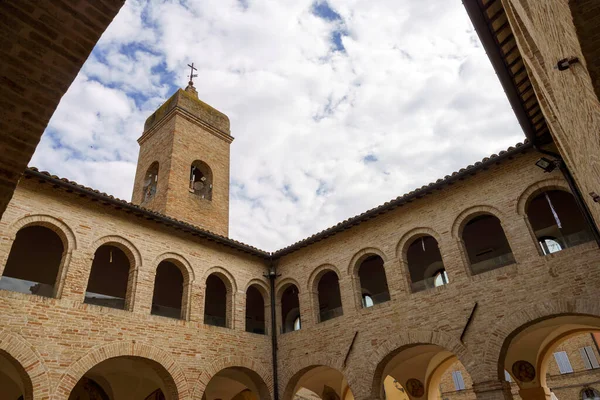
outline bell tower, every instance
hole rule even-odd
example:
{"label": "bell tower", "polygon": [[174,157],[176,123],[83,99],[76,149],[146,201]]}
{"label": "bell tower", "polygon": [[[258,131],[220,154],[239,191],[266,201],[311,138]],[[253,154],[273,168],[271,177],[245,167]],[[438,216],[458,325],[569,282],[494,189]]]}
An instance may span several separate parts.
{"label": "bell tower", "polygon": [[138,140],[140,148],[132,198],[133,203],[224,236],[228,236],[229,210],[230,145],[233,139],[230,133],[230,125],[228,117],[200,100],[192,81],[194,68],[192,63],[192,72],[189,83],[185,90],[179,89],[145,121],[143,134]]}

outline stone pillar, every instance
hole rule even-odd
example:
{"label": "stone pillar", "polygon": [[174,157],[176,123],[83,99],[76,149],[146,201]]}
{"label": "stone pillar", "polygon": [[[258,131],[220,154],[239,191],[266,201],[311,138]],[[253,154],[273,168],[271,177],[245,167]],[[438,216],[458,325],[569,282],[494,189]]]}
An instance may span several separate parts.
{"label": "stone pillar", "polygon": [[312,303],[311,299],[314,294],[305,290],[299,293],[299,303],[301,322],[301,328],[307,328],[313,326],[317,323],[316,319],[316,312],[313,312],[312,307]]}
{"label": "stone pillar", "polygon": [[94,257],[94,255],[84,251],[76,250],[72,253],[64,253],[56,280],[55,287],[56,297],[72,300],[79,302],[83,302]]}
{"label": "stone pillar", "polygon": [[519,395],[522,400],[551,400],[551,394],[550,390],[546,387],[536,387],[532,388],[523,389],[519,390]]}
{"label": "stone pillar", "polygon": [[246,292],[239,290],[232,299],[233,303],[233,313],[232,324],[230,328],[241,331],[246,331]]}
{"label": "stone pillar", "polygon": [[513,400],[510,383],[505,381],[495,381],[489,381],[477,383],[473,383],[473,391],[475,392],[477,400]]}

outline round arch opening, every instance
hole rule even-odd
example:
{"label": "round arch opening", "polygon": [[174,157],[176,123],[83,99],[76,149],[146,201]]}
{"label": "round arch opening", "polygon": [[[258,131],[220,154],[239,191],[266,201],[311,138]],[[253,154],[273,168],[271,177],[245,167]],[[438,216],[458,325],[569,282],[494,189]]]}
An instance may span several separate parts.
{"label": "round arch opening", "polygon": [[211,378],[204,391],[202,398],[204,400],[267,400],[271,399],[269,388],[257,372],[244,367],[228,367],[220,371]]}
{"label": "round arch opening", "polygon": [[303,369],[296,373],[289,381],[285,389],[283,397],[284,400],[291,400],[299,397],[304,398],[328,400],[354,400],[354,396],[344,375],[336,369],[322,365],[314,365]]}

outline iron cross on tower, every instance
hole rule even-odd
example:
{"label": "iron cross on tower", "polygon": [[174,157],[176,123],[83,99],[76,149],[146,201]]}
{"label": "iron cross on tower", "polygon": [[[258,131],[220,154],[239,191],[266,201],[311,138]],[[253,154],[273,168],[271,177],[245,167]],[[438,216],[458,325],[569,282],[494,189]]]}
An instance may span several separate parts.
{"label": "iron cross on tower", "polygon": [[193,78],[199,76],[196,74],[194,74],[194,71],[197,71],[197,68],[194,67],[194,63],[190,64],[192,65],[188,64],[188,67],[190,67],[189,84],[189,85],[193,86]]}

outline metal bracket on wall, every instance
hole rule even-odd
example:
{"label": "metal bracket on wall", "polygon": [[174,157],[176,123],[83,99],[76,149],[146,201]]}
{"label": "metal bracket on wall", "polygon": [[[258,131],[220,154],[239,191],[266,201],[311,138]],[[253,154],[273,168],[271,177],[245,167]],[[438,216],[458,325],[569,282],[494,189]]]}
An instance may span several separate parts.
{"label": "metal bracket on wall", "polygon": [[476,309],[478,305],[478,304],[476,301],[475,303],[470,314],[463,330],[461,334],[460,339],[461,343],[464,343],[463,340],[464,337],[468,328],[471,323]]}
{"label": "metal bracket on wall", "polygon": [[599,203],[600,203],[600,195],[598,195],[598,194],[594,192],[591,192],[589,193],[592,198],[594,202]]}

